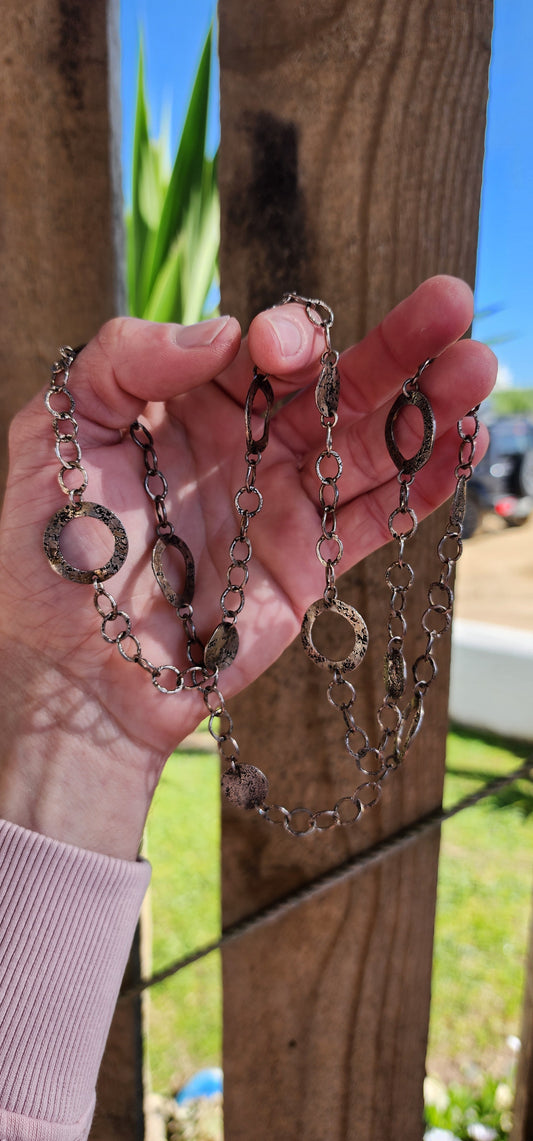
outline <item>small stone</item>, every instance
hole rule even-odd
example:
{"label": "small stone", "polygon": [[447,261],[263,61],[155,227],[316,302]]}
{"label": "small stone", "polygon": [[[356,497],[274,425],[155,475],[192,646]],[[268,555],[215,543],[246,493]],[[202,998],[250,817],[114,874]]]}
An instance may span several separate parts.
{"label": "small stone", "polygon": [[266,776],[255,766],[235,763],[235,768],[229,768],[221,777],[221,787],[224,794],[231,803],[240,808],[250,810],[261,805],[264,801],[268,793],[268,782]]}

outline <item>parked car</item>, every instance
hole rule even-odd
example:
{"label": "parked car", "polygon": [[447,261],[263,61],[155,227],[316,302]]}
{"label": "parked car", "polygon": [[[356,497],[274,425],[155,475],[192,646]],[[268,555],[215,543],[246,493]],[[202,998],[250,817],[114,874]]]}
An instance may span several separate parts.
{"label": "parked car", "polygon": [[489,422],[490,440],[488,451],[476,468],[468,485],[466,513],[463,534],[465,538],[471,537],[479,527],[487,514],[494,512],[501,517],[508,526],[517,526],[525,523],[533,511],[533,420],[518,416],[509,416]]}

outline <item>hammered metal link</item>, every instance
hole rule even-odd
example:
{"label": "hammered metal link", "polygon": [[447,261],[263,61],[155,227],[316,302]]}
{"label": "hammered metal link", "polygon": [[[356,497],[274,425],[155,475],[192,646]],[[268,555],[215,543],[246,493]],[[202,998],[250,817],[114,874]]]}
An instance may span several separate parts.
{"label": "hammered metal link", "polygon": [[[253,766],[242,764],[232,718],[218,683],[218,662],[209,663],[195,626],[191,597],[173,608],[186,636],[188,668],[183,671],[173,664],[155,665],[144,656],[130,618],[94,572],[94,603],[104,641],[115,646],[123,659],[148,673],[155,688],[166,696],[189,690],[200,692],[207,710],[209,731],[228,769],[223,778],[226,794],[243,808],[254,808],[263,819],[298,837],[353,824],[379,802],[385,777],[401,765],[423,722],[425,696],[438,672],[433,646],[450,628],[454,598],[451,583],[456,563],[461,556],[466,484],[471,475],[479,424],[477,406],[458,422],[459,447],[455,490],[447,526],[436,550],[441,574],[430,583],[420,626],[426,635],[425,648],[412,665],[411,694],[404,697],[406,686],[405,640],[407,595],[414,582],[414,570],[404,557],[406,546],[417,530],[417,518],[409,502],[415,474],[428,461],[433,444],[432,413],[428,399],[419,392],[419,379],[431,361],[427,361],[404,384],[395,415],[408,403],[420,408],[424,421],[424,443],[411,461],[404,458],[395,446],[393,420],[390,432],[398,466],[399,503],[389,516],[389,531],[397,546],[396,556],[384,575],[390,592],[387,648],[385,658],[385,696],[376,714],[380,736],[376,746],[355,719],[356,690],[345,675],[346,661],[354,668],[351,656],[341,663],[325,661],[332,674],[327,687],[327,699],[342,720],[345,752],[365,778],[350,795],[341,797],[332,808],[285,807],[267,802],[267,778]],[[339,392],[338,355],[331,347],[332,310],[323,302],[288,293],[283,300],[303,304],[309,320],[324,333],[325,345],[315,399],[327,440],[316,462],[319,490],[321,529],[315,552],[326,573],[323,602],[313,605],[350,615],[348,624],[366,626],[354,608],[337,600],[335,570],[344,550],[337,531],[338,481],[342,473],[342,459],[332,446]],[[253,548],[247,534],[251,520],[263,507],[262,495],[256,486],[257,468],[266,447],[272,402],[269,381],[255,370],[246,405],[246,477],[233,502],[240,519],[239,533],[229,545],[230,561],[221,600],[223,623],[218,629],[221,649],[228,653],[234,623],[243,606]],[[88,479],[82,464],[74,400],[67,384],[76,352],[65,346],[54,365],[45,404],[52,419],[61,490],[70,499],[72,516],[80,512]],[[156,536],[182,551],[189,549],[176,537],[165,507],[169,484],[160,469],[152,435],[147,427],[136,420],[130,429],[131,440],[143,451],[145,490],[154,507]],[[254,400],[260,390],[267,401],[262,437],[254,439],[251,425]],[[78,487],[68,487],[64,479],[71,470],[79,475]],[[239,604],[231,608],[225,601],[232,596]],[[245,496],[251,496],[254,505],[244,505]],[[115,622],[123,627],[113,634]]]}

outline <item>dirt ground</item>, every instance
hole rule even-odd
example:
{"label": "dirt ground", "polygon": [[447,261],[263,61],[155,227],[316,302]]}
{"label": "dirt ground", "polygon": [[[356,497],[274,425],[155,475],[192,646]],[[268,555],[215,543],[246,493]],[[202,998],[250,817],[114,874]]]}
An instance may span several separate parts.
{"label": "dirt ground", "polygon": [[498,517],[494,516],[485,520],[483,529],[464,543],[463,555],[457,567],[455,617],[533,631],[533,517],[523,526],[516,528],[508,528]]}

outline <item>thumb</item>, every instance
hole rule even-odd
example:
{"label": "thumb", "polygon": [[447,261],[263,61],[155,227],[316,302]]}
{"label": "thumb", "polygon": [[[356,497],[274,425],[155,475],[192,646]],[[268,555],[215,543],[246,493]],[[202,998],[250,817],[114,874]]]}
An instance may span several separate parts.
{"label": "thumb", "polygon": [[223,316],[188,326],[155,323],[133,318],[117,318],[107,323],[83,350],[75,363],[75,372],[72,377],[78,413],[85,419],[105,428],[121,429],[139,414],[147,402],[168,400],[212,379],[233,360],[240,346],[241,334],[238,322],[229,316]]}
{"label": "thumb", "polygon": [[[81,350],[72,367],[69,387],[74,397],[76,420],[84,422],[84,440],[89,446],[116,442],[117,434],[130,424],[150,401],[166,401],[211,379],[230,364],[238,352],[241,341],[240,327],[236,319],[226,316],[187,326],[150,322],[135,318],[116,318],[105,324],[94,338]],[[16,416],[11,429],[11,442],[36,444],[43,434],[43,396],[42,391]]]}

